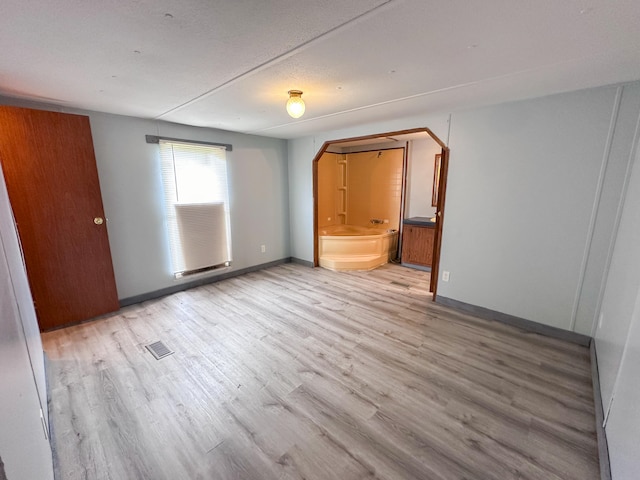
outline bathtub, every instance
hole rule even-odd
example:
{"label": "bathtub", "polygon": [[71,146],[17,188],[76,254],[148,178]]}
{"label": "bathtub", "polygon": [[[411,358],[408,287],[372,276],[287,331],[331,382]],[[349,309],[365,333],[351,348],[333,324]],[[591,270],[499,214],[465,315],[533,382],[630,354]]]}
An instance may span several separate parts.
{"label": "bathtub", "polygon": [[320,228],[318,245],[319,251],[319,266],[337,271],[346,270],[370,270],[387,263],[396,256],[398,232],[394,230],[379,229],[347,225],[336,225]]}

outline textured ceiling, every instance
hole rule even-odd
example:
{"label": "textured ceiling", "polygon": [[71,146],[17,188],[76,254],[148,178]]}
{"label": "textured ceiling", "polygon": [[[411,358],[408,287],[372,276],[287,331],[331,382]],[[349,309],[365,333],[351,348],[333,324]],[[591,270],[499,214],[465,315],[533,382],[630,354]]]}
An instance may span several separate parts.
{"label": "textured ceiling", "polygon": [[[428,112],[447,111],[582,88],[640,79],[640,2],[636,0],[493,0],[484,2],[465,0],[267,0],[193,0],[178,2],[166,0],[55,0],[3,0],[0,10],[0,95],[31,99],[73,107],[286,138],[363,123]],[[290,119],[284,109],[288,89],[303,89],[308,112],[299,120]]]}

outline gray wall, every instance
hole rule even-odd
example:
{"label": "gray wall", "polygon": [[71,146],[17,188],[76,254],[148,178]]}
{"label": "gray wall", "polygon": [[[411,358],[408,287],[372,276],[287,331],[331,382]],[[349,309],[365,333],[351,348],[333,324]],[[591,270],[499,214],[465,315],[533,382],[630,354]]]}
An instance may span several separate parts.
{"label": "gray wall", "polygon": [[432,206],[432,193],[435,155],[441,153],[441,148],[434,140],[429,138],[410,141],[407,168],[406,202],[405,215],[406,218],[419,216],[432,218],[435,214],[436,208]]}
{"label": "gray wall", "polygon": [[[145,143],[145,134],[233,144],[233,151],[228,153],[228,166],[232,239],[233,270],[254,266],[289,257],[288,181],[286,141],[277,139],[94,112],[81,111],[0,98],[0,103],[35,108],[39,108],[89,115],[103,200],[119,298],[124,299],[170,287],[179,283],[230,271],[228,270],[175,280],[170,270],[170,262],[163,218],[161,183],[158,153],[158,146]],[[260,245],[266,245],[266,253],[261,253]]]}
{"label": "gray wall", "polygon": [[[171,274],[163,218],[161,182],[157,145],[145,144],[145,134],[233,144],[233,151],[227,153],[228,163],[233,269],[241,269],[289,257],[288,183],[285,141],[269,138],[105,114],[90,113],[98,169],[108,226],[119,298],[126,298],[172,286],[178,283]],[[260,245],[266,245],[266,253],[261,253]],[[192,275],[181,281],[194,280]]]}
{"label": "gray wall", "polygon": [[440,269],[451,272],[449,283],[439,282],[439,295],[590,336],[594,324],[595,308],[606,268],[607,247],[613,240],[626,167],[634,141],[633,131],[640,111],[640,89],[634,85],[625,88],[607,87],[500,105],[452,115],[450,142],[451,157]]}
{"label": "gray wall", "polygon": [[601,309],[602,322],[595,335],[601,387],[605,412],[610,408],[606,429],[609,444],[612,473],[614,480],[636,479],[640,470],[640,457],[637,444],[640,437],[640,224],[640,153],[636,153],[610,268]]}

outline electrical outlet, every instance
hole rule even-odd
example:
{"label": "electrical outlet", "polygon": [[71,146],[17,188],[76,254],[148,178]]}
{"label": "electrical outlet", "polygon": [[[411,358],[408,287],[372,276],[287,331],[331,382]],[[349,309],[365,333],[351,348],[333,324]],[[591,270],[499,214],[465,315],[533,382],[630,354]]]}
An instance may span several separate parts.
{"label": "electrical outlet", "polygon": [[448,282],[450,277],[450,272],[448,271],[443,271],[442,275],[442,279],[444,282]]}
{"label": "electrical outlet", "polygon": [[261,245],[261,252],[264,253],[266,252],[266,245]]}
{"label": "electrical outlet", "polygon": [[599,318],[598,324],[598,328],[599,330],[602,326],[603,322],[603,313],[600,313]]}

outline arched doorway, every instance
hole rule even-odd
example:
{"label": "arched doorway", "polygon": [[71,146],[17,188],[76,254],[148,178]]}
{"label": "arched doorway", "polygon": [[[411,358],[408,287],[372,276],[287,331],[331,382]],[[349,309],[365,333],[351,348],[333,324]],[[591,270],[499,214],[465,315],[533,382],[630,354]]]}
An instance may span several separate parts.
{"label": "arched doorway", "polygon": [[[319,252],[318,221],[319,203],[318,174],[318,163],[325,153],[337,147],[348,145],[372,145],[384,140],[392,140],[396,142],[406,142],[419,135],[426,135],[435,141],[440,148],[440,167],[437,179],[438,187],[435,202],[435,229],[430,280],[430,290],[433,294],[433,300],[436,298],[442,237],[442,230],[444,215],[449,154],[449,149],[428,127],[397,131],[326,141],[313,159],[313,209],[314,217],[313,221],[314,233],[314,266],[319,266]],[[426,193],[431,194],[431,188],[432,184],[424,185]],[[403,181],[403,205],[406,192],[406,181]],[[406,176],[406,165],[404,172]]]}

